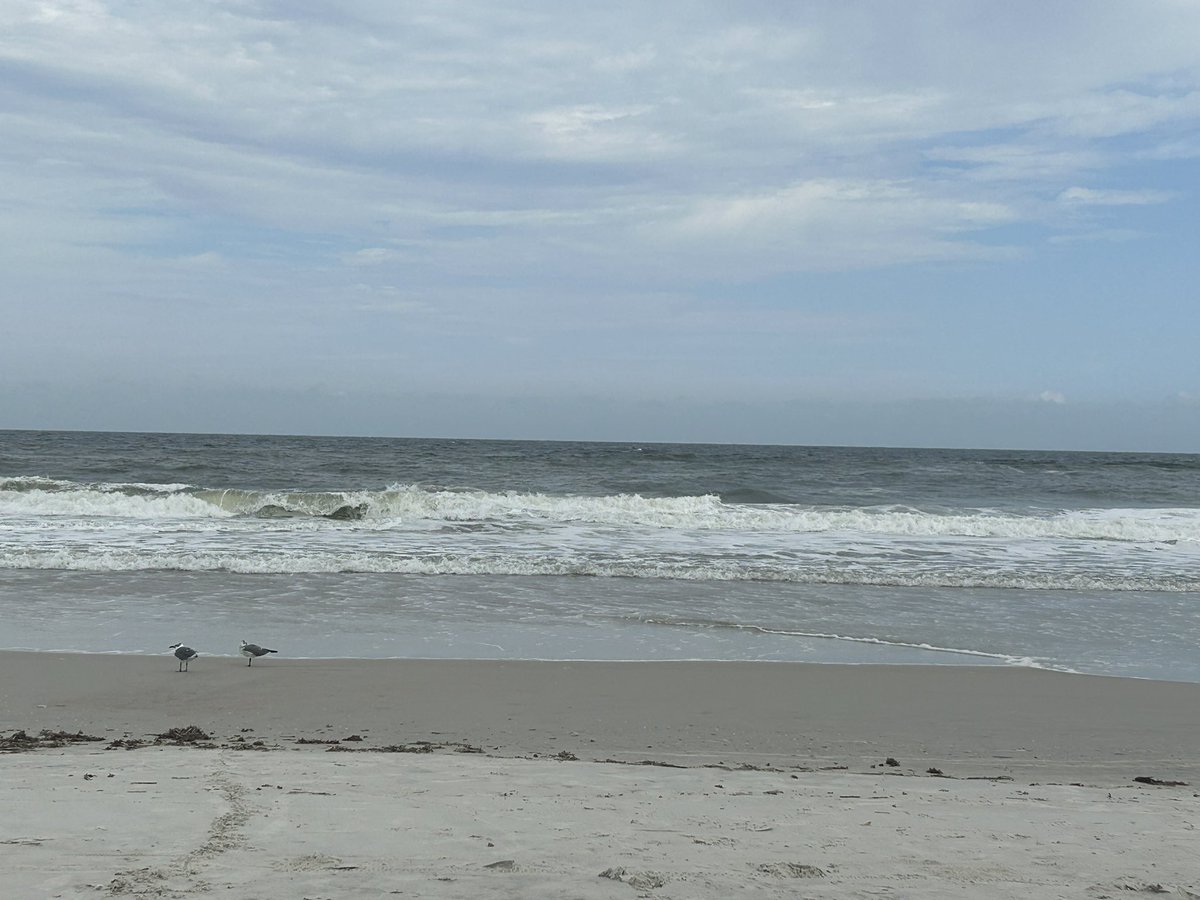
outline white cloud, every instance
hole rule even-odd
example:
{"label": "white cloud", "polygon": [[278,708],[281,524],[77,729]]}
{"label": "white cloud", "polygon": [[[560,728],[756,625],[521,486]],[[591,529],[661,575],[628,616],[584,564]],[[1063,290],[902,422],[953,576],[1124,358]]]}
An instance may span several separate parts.
{"label": "white cloud", "polygon": [[1111,163],[1104,153],[1092,148],[1020,140],[1002,144],[989,143],[969,146],[945,146],[933,147],[925,152],[926,158],[935,162],[960,166],[969,180],[1032,184],[1052,183],[1073,177],[1081,172],[1090,172],[1104,168]]}
{"label": "white cloud", "polygon": [[1122,89],[1091,91],[1072,98],[1069,104],[1059,104],[1049,125],[1052,130],[1069,136],[1089,138],[1108,138],[1146,131],[1174,122],[1192,122],[1200,112],[1200,91],[1190,91],[1181,96],[1149,94]]}
{"label": "white cloud", "polygon": [[[287,230],[350,233],[359,245],[417,238],[439,218],[512,220],[535,210],[546,228],[575,230],[572,245],[636,255],[640,230],[676,221],[675,240],[748,217],[823,234],[823,254],[793,253],[792,267],[894,263],[969,255],[968,231],[1040,218],[1028,194],[1056,181],[1062,200],[1095,205],[1069,186],[1122,161],[1120,152],[1094,147],[1094,137],[1179,125],[1200,119],[1193,49],[1198,16],[1186,8],[1150,3],[1132,20],[1119,6],[1071,7],[1026,22],[986,7],[950,14],[939,4],[854,11],[828,4],[771,13],[689,5],[656,9],[630,5],[569,15],[536,3],[504,10],[473,3],[405,10],[374,3],[345,3],[338,12],[191,2],[135,12],[121,3],[28,4],[9,5],[0,62],[12,76],[5,97],[23,113],[10,141],[38,136],[45,151],[62,152],[92,187],[141,177],[174,215],[211,214]],[[735,244],[702,249],[733,278],[746,276],[762,259]],[[850,229],[866,220],[870,242],[888,242],[888,252],[856,252]],[[1108,191],[1114,207],[1151,194],[1134,189]],[[812,185],[870,185],[871,199],[852,187],[811,193]],[[905,183],[910,196],[889,201],[880,192]],[[574,173],[544,168],[547,162],[581,167]],[[907,231],[868,227],[872,219]]]}
{"label": "white cloud", "polygon": [[1080,231],[1064,234],[1052,235],[1047,241],[1053,245],[1065,245],[1096,242],[1121,243],[1146,238],[1146,233],[1132,229],[1100,229],[1091,231]]}
{"label": "white cloud", "polygon": [[1079,187],[1071,187],[1060,193],[1057,198],[1060,203],[1087,206],[1136,206],[1158,204],[1170,201],[1175,195],[1171,192],[1156,190],[1102,190]]}
{"label": "white cloud", "polygon": [[394,261],[401,257],[396,251],[390,248],[372,247],[363,249],[350,253],[342,254],[343,261],[352,266],[375,266]]}
{"label": "white cloud", "polygon": [[1067,401],[1065,396],[1062,392],[1051,390],[1044,390],[1037,396],[1037,400],[1043,403],[1055,405],[1064,405]]}
{"label": "white cloud", "polygon": [[792,266],[820,269],[886,265],[917,259],[948,259],[995,255],[997,248],[975,246],[957,239],[961,235],[1018,218],[1013,210],[1000,203],[931,193],[918,183],[909,181],[823,179],[799,182],[774,191],[724,197],[705,198],[655,230],[656,237],[669,244],[699,243],[710,254],[748,254],[757,266],[777,271]]}
{"label": "white cloud", "polygon": [[181,265],[198,269],[208,269],[221,268],[225,266],[226,262],[222,255],[215,252],[209,251],[201,253],[180,257],[178,261]]}
{"label": "white cloud", "polygon": [[580,105],[536,112],[528,116],[528,121],[540,132],[540,143],[547,155],[569,159],[642,159],[663,154],[673,149],[671,141],[639,121],[653,110],[648,106],[608,107],[593,105]]}

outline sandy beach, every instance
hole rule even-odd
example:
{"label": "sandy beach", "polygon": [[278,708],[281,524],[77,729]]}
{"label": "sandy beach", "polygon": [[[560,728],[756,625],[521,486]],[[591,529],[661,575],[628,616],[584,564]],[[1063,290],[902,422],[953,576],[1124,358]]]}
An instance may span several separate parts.
{"label": "sandy beach", "polygon": [[[180,674],[172,657],[0,652],[0,809],[0,863],[18,897],[218,894],[259,898],[338,897],[1055,897],[1200,896],[1195,854],[1200,816],[1200,685],[1079,676],[1013,668],[831,666],[743,663],[631,663],[317,660],[201,658]],[[41,731],[96,738],[64,744]]]}

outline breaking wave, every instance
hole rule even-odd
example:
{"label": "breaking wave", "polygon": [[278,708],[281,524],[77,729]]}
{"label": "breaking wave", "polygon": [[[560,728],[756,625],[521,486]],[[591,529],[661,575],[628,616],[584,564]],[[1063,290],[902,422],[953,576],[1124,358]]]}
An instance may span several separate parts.
{"label": "breaking wave", "polygon": [[1200,543],[1200,510],[1192,508],[1146,508],[1008,511],[984,509],[927,510],[903,506],[837,507],[771,503],[730,503],[714,495],[650,498],[635,494],[596,496],[440,488],[401,484],[377,491],[294,492],[204,488],[175,484],[86,484],[42,478],[0,478],[0,514],[30,520],[71,518],[179,521],[193,519],[325,519],[372,529],[397,527],[416,522],[477,523],[581,524],[745,533],[890,535],[914,538],[952,536],[1010,539],[1052,539],[1167,543]]}

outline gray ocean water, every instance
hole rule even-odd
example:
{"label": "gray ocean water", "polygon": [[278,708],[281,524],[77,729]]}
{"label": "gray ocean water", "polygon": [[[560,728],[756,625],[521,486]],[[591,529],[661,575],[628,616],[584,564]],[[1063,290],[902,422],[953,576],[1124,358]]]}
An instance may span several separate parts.
{"label": "gray ocean water", "polygon": [[1200,456],[1135,454],[0,431],[0,649],[157,653],[182,640],[206,655],[234,655],[242,637],[298,657],[795,660],[821,662],[1031,665],[1075,671],[1200,682]]}

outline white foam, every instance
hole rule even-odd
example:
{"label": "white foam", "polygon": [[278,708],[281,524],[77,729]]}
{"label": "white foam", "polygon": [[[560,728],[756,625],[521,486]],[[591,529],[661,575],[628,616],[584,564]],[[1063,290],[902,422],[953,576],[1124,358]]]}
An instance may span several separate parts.
{"label": "white foam", "polygon": [[584,524],[754,534],[889,535],[904,537],[965,537],[1015,539],[1061,539],[1200,544],[1200,508],[1098,509],[1014,512],[980,509],[935,512],[896,506],[864,507],[810,507],[787,504],[729,504],[712,495],[652,499],[634,494],[591,496],[512,492],[431,490],[411,485],[394,485],[383,491],[277,492],[196,489],[183,485],[76,485],[69,482],[27,479],[0,479],[0,514],[32,517],[99,517],[173,520],[278,514],[314,517],[329,516],[345,509],[362,510],[353,527],[376,529],[420,522],[463,522]]}
{"label": "white foam", "polygon": [[[711,623],[719,626],[765,634],[826,640],[919,650],[929,652],[981,658],[1024,667],[1052,669],[1062,671],[1073,671],[1029,656],[1019,657],[1004,654],[968,649],[939,646],[923,642],[910,642],[863,636],[856,636],[834,633],[794,630],[736,623]],[[693,622],[647,619],[647,623],[674,626],[692,626]]]}
{"label": "white foam", "polygon": [[160,543],[142,548],[120,547],[31,545],[0,549],[0,569],[26,569],[105,572],[132,572],[150,570],[262,574],[373,573],[428,575],[571,576],[665,579],[685,581],[754,581],[810,584],[1023,589],[1038,590],[1200,592],[1200,570],[1160,574],[1147,571],[1133,575],[1120,571],[1053,571],[1029,572],[962,568],[955,570],[907,571],[896,565],[849,569],[726,562],[694,558],[678,560],[592,556],[573,553],[457,553],[431,549],[418,554],[355,550],[283,549],[265,545],[209,548],[199,545],[166,549]]}
{"label": "white foam", "polygon": [[190,494],[179,492],[151,492],[137,494],[109,491],[98,488],[78,488],[69,490],[30,490],[17,492],[0,489],[0,515],[17,516],[133,518],[151,520],[168,520],[182,518],[226,516],[230,514]]}
{"label": "white foam", "polygon": [[396,484],[383,491],[307,492],[196,489],[187,485],[83,484],[39,478],[0,479],[0,568],[123,572],[149,569],[277,574],[342,572],[477,575],[572,575],[718,581],[770,581],[821,584],[1175,592],[1200,590],[1200,509],[1099,509],[1021,514],[994,510],[923,511],[891,505],[857,509],[773,504],[729,504],[713,496],[650,498],[632,494],[596,496],[435,489]]}

